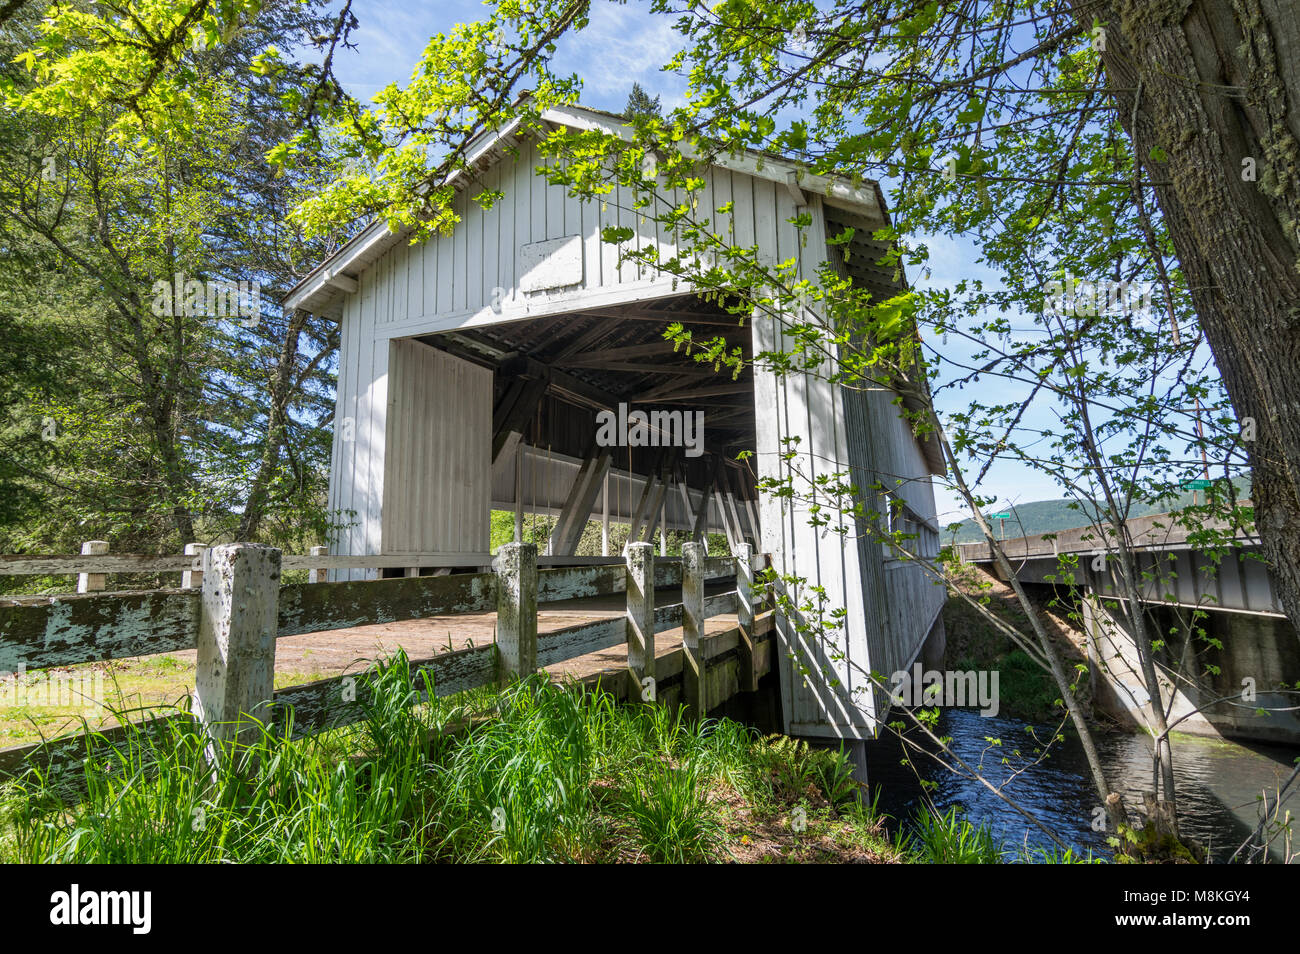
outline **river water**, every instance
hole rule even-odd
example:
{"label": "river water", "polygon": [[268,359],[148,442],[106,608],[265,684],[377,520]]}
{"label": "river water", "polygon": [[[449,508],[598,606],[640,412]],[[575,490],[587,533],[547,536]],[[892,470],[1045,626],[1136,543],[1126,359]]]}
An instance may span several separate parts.
{"label": "river water", "polygon": [[[1036,745],[1024,722],[1000,717],[981,717],[975,709],[942,709],[936,734],[952,737],[951,748],[968,765],[981,765],[984,776],[996,785],[1006,782],[1005,793],[1078,850],[1109,857],[1106,832],[1092,829],[1098,803],[1080,743],[1072,736],[1052,747],[1049,759],[1026,767]],[[1213,858],[1224,859],[1248,836],[1259,819],[1258,804],[1264,789],[1274,798],[1300,755],[1299,748],[1260,744],[1247,747],[1232,742],[1182,735],[1173,744],[1181,832],[1209,848]],[[868,770],[873,789],[879,788],[879,808],[896,819],[909,819],[921,803],[917,775],[936,784],[929,796],[941,812],[960,806],[972,822],[986,824],[1009,849],[1055,848],[1049,838],[977,781],[960,778],[923,756],[915,759],[917,771],[899,764],[905,753],[904,744],[891,734],[868,746]],[[1150,741],[1142,735],[1099,734],[1096,741],[1112,787],[1123,792],[1130,811],[1142,808],[1142,791],[1152,791]],[[1300,795],[1293,790],[1283,808],[1289,807],[1300,829]],[[1051,727],[1035,726],[1039,739],[1050,738]],[[1300,830],[1293,840],[1293,850],[1300,851]],[[989,744],[988,737],[1002,740],[1000,747]],[[1283,860],[1275,844],[1272,860]],[[1011,754],[1019,746],[1020,758]]]}

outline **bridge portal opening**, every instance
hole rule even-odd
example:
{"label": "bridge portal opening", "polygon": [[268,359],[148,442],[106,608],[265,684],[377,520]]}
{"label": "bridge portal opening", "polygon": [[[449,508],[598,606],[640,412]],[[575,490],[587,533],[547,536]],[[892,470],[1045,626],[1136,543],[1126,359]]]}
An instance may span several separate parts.
{"label": "bridge portal opening", "polygon": [[[486,410],[462,429],[477,432],[452,441],[447,454],[465,453],[488,464],[471,466],[461,482],[488,482],[486,497],[452,490],[424,497],[409,507],[385,507],[385,550],[413,523],[472,525],[472,530],[439,533],[460,549],[473,549],[487,523],[493,545],[510,538],[536,541],[543,563],[619,561],[625,543],[644,540],[672,555],[687,538],[704,540],[714,555],[726,555],[744,541],[758,547],[760,532],[754,449],[757,441],[750,325],[722,307],[691,294],[684,296],[419,336],[410,341],[473,368],[451,387],[490,396],[490,422]],[[390,441],[401,443],[400,404],[407,382],[392,380]],[[694,357],[709,346],[720,347],[739,367],[721,361],[701,362]],[[484,508],[491,511],[471,520],[452,512],[430,516],[428,508]],[[674,321],[692,336],[690,349],[664,337]],[[439,401],[457,404],[464,396],[448,390]],[[474,414],[445,405],[440,414]]]}

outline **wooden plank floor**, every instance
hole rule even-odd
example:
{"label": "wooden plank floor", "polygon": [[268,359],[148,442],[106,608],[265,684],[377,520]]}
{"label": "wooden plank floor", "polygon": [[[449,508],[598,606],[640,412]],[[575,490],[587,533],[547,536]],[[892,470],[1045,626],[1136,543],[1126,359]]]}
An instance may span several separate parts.
{"label": "wooden plank floor", "polygon": [[[404,648],[410,658],[426,658],[448,650],[491,644],[494,635],[495,613],[478,613],[372,625],[279,638],[276,647],[276,673],[301,673],[324,677],[363,670],[372,662]],[[621,593],[545,604],[539,608],[538,631],[543,634],[583,623],[622,616],[626,608],[625,596]],[[621,672],[626,664],[626,646],[618,646],[546,667],[554,678],[584,678],[604,672]],[[678,628],[656,634],[656,657],[681,646],[682,630]],[[732,614],[713,617],[706,621],[706,635],[736,626],[736,616]],[[666,588],[656,591],[656,605],[667,605],[680,601],[680,588]],[[735,588],[733,584],[725,582],[706,586],[706,598]],[[168,654],[181,661],[193,664],[195,651]]]}

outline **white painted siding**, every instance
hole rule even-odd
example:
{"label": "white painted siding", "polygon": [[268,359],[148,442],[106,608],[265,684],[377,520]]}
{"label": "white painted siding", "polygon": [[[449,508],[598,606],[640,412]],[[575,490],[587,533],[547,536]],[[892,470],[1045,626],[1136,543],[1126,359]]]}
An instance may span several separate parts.
{"label": "white painted siding", "polygon": [[414,340],[391,341],[382,515],[382,552],[484,553],[489,549],[489,507],[492,413],[492,372]]}
{"label": "white painted siding", "polygon": [[[455,201],[463,222],[451,233],[419,245],[397,244],[360,273],[358,293],[345,296],[330,504],[347,525],[331,549],[337,554],[487,550],[489,506],[514,499],[513,466],[490,480],[491,375],[410,340],[413,336],[640,301],[686,291],[648,268],[619,263],[617,250],[599,239],[605,226],[629,226],[639,247],[654,244],[663,258],[676,254],[675,237],[643,219],[619,186],[595,203],[583,203],[533,173],[542,160],[531,144],[522,145],[519,157],[502,157]],[[857,527],[844,527],[836,508],[823,511],[833,525],[814,528],[809,502],[783,503],[765,495],[761,503],[762,549],[772,554],[777,569],[825,588],[828,609],[843,607],[848,613],[844,629],[832,642],[801,643],[794,624],[780,621],[782,695],[788,732],[835,737],[870,737],[883,713],[880,700],[862,692],[868,671],[886,672],[911,660],[943,599],[940,588],[924,589],[914,567],[887,566],[879,545],[861,546]],[[783,437],[800,436],[796,489],[804,492],[820,474],[855,472],[916,478],[896,490],[916,514],[933,520],[934,504],[925,463],[907,426],[882,392],[857,401],[819,375],[792,375],[780,380],[759,368],[755,374],[758,468],[761,476],[785,476]],[[799,211],[785,185],[714,166],[696,211],[740,247],[758,246],[767,263],[795,259],[801,275],[812,280],[827,254],[820,196],[811,197],[812,226],[801,235],[789,221]],[[521,247],[570,235],[581,239],[581,279],[568,286],[527,292],[520,290]],[[526,455],[523,497],[528,504],[535,481],[544,482],[539,509],[551,509],[564,499],[576,461],[541,466],[540,450]],[[770,318],[753,322],[756,351],[782,346],[780,327]],[[616,486],[627,510],[639,498],[640,480],[614,480]],[[482,188],[503,190],[504,198],[486,212],[470,199]],[[812,661],[807,680],[785,654],[794,647]],[[676,493],[668,496],[669,523],[687,522]],[[710,509],[710,527],[721,527],[716,498]],[[714,211],[726,202],[735,203],[729,215]],[[374,571],[351,571],[355,579],[375,575]]]}
{"label": "white painted siding", "polygon": [[[618,249],[600,240],[603,228],[621,226],[635,229],[634,247],[657,246],[664,259],[677,253],[672,234],[659,235],[654,221],[631,208],[631,198],[617,187],[600,201],[586,204],[533,172],[544,160],[531,142],[521,146],[518,158],[504,157],[483,174],[481,181],[459,193],[453,207],[462,220],[450,236],[438,235],[421,245],[399,244],[361,275],[377,299],[373,305],[378,338],[413,336],[443,330],[517,320],[608,303],[644,300],[679,293],[670,280],[630,263],[618,268]],[[577,236],[582,242],[582,280],[576,284],[528,293],[519,289],[522,266],[518,249],[533,242]],[[472,198],[482,190],[499,188],[506,194],[492,209],[484,211]],[[700,198],[700,208],[714,208],[711,187]]]}

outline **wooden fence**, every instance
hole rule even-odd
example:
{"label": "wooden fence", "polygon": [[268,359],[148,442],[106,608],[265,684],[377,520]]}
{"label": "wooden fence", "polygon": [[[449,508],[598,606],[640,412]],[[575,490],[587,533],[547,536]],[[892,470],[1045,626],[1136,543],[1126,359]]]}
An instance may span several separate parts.
{"label": "wooden fence", "polygon": [[[623,563],[540,568],[534,544],[505,544],[489,572],[334,583],[279,584],[285,562],[279,549],[255,544],[225,544],[205,549],[191,588],[0,599],[0,673],[26,672],[141,655],[197,649],[193,712],[166,718],[197,718],[218,739],[251,729],[247,716],[291,729],[295,736],[351,724],[366,712],[366,680],[350,674],[274,691],[275,644],[278,637],[463,613],[497,612],[496,643],[410,661],[423,699],[507,681],[552,664],[627,643],[627,672],[610,688],[627,698],[666,702],[660,684],[671,675],[675,697],[695,712],[705,712],[738,690],[752,690],[771,665],[771,613],[755,617],[754,556],[747,545],[736,558],[707,558],[702,544],[685,544],[681,561],[657,560],[650,543],[631,544]],[[538,604],[626,592],[625,615],[538,634]],[[84,734],[0,750],[0,775],[14,775],[33,763],[54,766],[79,762],[87,752]],[[655,634],[682,627],[683,648],[655,659]],[[738,625],[704,637],[705,619],[734,612]],[[656,607],[655,588],[681,586],[681,602]],[[706,598],[705,583],[734,578],[735,589]],[[124,738],[126,730],[114,726],[97,734],[109,740]]]}
{"label": "wooden fence", "polygon": [[[78,593],[102,591],[107,588],[107,574],[180,573],[182,588],[196,587],[201,583],[203,554],[209,547],[201,544],[187,544],[182,555],[110,554],[108,541],[92,540],[83,542],[80,554],[39,555],[25,554],[0,554],[0,576],[78,576]],[[486,569],[493,565],[493,556],[486,552],[420,552],[354,556],[329,554],[327,546],[316,546],[306,555],[281,554],[281,570],[309,570],[311,582],[326,582],[328,570],[359,569],[402,569],[408,577],[416,575],[416,569],[428,569],[440,574],[452,568],[478,567]],[[545,567],[605,565],[623,564],[620,557],[539,556],[538,564]]]}

